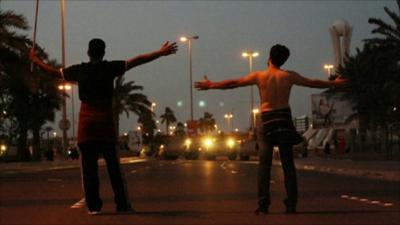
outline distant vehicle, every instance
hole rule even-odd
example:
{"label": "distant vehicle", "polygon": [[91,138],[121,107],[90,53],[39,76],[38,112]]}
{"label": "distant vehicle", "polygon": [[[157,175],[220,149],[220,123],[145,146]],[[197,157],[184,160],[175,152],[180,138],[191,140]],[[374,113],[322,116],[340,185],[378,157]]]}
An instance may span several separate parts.
{"label": "distant vehicle", "polygon": [[238,140],[235,136],[231,135],[215,135],[217,136],[209,135],[205,135],[207,136],[200,137],[200,146],[201,150],[203,153],[204,158],[210,160],[215,160],[217,156],[227,156],[229,160],[234,160],[237,158],[240,148],[240,140]]}
{"label": "distant vehicle", "polygon": [[240,152],[241,145],[239,140],[234,136],[216,135],[199,135],[194,137],[189,137],[185,136],[183,137],[171,136],[164,139],[162,144],[159,146],[158,155],[161,159],[176,159],[181,156],[189,160],[194,160],[199,159],[201,154],[205,159],[210,160],[215,160],[217,156],[227,156],[231,160],[235,160]]}
{"label": "distant vehicle", "polygon": [[79,152],[77,147],[75,146],[69,146],[67,150],[68,156],[70,159],[75,160],[79,159]]}

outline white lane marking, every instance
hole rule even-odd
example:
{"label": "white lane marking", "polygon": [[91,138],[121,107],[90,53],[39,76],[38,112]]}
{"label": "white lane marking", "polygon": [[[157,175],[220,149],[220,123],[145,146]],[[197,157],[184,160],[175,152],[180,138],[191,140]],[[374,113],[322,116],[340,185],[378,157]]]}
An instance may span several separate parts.
{"label": "white lane marking", "polygon": [[71,208],[73,209],[82,208],[84,207],[86,203],[85,202],[85,198],[83,198],[77,202],[70,207]]}
{"label": "white lane marking", "polygon": [[46,181],[51,182],[62,182],[62,179],[58,178],[50,178]]}
{"label": "white lane marking", "polygon": [[304,164],[303,169],[308,170],[315,170],[315,166],[311,166],[305,165]]}
{"label": "white lane marking", "polygon": [[353,201],[357,201],[361,202],[365,204],[370,204],[377,205],[385,207],[390,207],[394,206],[394,204],[390,202],[384,202],[377,200],[368,200],[370,199],[355,196],[345,195],[344,194],[340,196],[340,198],[345,199],[351,200]]}
{"label": "white lane marking", "polygon": [[219,166],[223,169],[226,170],[226,161],[225,161]]}

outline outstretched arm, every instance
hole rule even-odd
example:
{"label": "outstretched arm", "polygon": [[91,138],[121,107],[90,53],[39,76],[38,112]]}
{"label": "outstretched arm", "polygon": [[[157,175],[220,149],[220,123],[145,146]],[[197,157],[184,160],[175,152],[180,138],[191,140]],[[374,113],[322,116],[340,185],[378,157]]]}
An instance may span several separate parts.
{"label": "outstretched arm", "polygon": [[30,59],[32,63],[36,64],[44,70],[53,75],[57,78],[62,79],[62,75],[59,69],[57,69],[50,65],[43,62],[43,60],[38,57],[36,51],[33,49],[31,49],[29,56]]}
{"label": "outstretched arm", "polygon": [[165,42],[162,47],[158,50],[150,53],[139,55],[133,58],[127,60],[127,69],[125,70],[129,70],[134,67],[150,62],[162,56],[166,56],[171,54],[175,54],[177,51],[177,45],[174,41],[174,43]]}
{"label": "outstretched arm", "polygon": [[297,85],[310,87],[315,88],[321,88],[340,87],[346,85],[348,82],[348,80],[339,77],[332,81],[328,81],[316,79],[312,79],[308,78],[302,76],[296,72],[292,71],[288,71],[292,76],[294,80],[293,79],[293,83]]}
{"label": "outstretched arm", "polygon": [[231,89],[239,87],[251,85],[256,84],[256,72],[253,72],[246,76],[236,79],[230,79],[217,82],[212,82],[208,80],[207,75],[204,76],[204,80],[203,81],[195,82],[195,86],[198,90],[219,89]]}

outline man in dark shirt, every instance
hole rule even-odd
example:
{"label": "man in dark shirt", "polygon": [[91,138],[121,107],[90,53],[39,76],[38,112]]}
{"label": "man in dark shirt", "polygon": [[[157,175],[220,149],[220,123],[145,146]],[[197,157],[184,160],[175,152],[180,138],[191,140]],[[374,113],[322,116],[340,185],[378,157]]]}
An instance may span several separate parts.
{"label": "man in dark shirt", "polygon": [[106,162],[109,175],[114,193],[114,197],[117,212],[133,212],[129,199],[123,174],[120,164],[116,149],[117,137],[113,122],[112,99],[114,88],[114,79],[132,68],[154,60],[160,57],[176,53],[177,49],[176,43],[171,43],[166,42],[159,50],[151,53],[140,55],[126,61],[109,61],[103,60],[105,53],[105,42],[100,39],[92,39],[89,43],[88,52],[89,62],[70,66],[65,68],[57,69],[45,63],[38,57],[32,48],[30,56],[31,61],[57,77],[68,81],[77,82],[79,90],[79,96],[81,103],[79,119],[78,138],[78,145],[81,152],[82,170],[83,185],[85,194],[86,203],[90,214],[97,214],[101,211],[102,203],[99,192],[98,163],[99,154],[102,154]]}

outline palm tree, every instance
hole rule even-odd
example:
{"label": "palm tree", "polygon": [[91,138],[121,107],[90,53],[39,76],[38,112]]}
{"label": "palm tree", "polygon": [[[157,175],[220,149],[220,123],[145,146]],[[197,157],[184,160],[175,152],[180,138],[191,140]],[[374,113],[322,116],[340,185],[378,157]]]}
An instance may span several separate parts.
{"label": "palm tree", "polygon": [[29,27],[26,18],[21,15],[16,14],[12,11],[2,11],[0,8],[0,71],[2,71],[0,75],[4,76],[3,70],[5,66],[10,63],[15,63],[19,61],[19,56],[25,52],[28,39],[24,35],[20,35],[15,32],[15,30],[27,30]]}
{"label": "palm tree", "polygon": [[[16,121],[16,130],[18,134],[17,145],[18,150],[17,153],[19,159],[25,161],[30,159],[30,154],[27,145],[28,130],[32,130],[33,134],[33,143],[34,157],[40,158],[40,130],[46,121],[54,121],[54,111],[58,108],[60,101],[60,95],[57,90],[56,80],[50,78],[50,76],[41,70],[35,67],[33,71],[30,71],[30,64],[27,53],[32,46],[32,41],[22,35],[18,35],[14,30],[26,30],[28,27],[26,19],[22,16],[18,15],[11,11],[4,12],[0,11],[0,61],[1,99],[1,103],[9,114],[9,118]],[[47,55],[40,46],[36,46],[39,53],[44,59],[47,59]]]}
{"label": "palm tree", "polygon": [[205,133],[210,132],[215,129],[215,127],[214,129],[216,123],[214,117],[213,119],[213,114],[212,114],[208,112],[204,112],[204,116],[203,117],[199,119],[199,127],[201,132]]}
{"label": "palm tree", "polygon": [[153,155],[151,154],[155,153],[155,145],[156,143],[154,141],[154,131],[156,128],[156,123],[154,119],[154,114],[152,113],[142,113],[141,115],[140,113],[138,120],[136,121],[142,125],[142,136],[143,144],[149,145],[150,149],[149,155]]}
{"label": "palm tree", "polygon": [[385,7],[384,8],[385,11],[393,21],[393,25],[389,23],[387,23],[381,19],[375,18],[369,18],[368,22],[377,26],[376,28],[372,30],[372,33],[381,35],[381,37],[377,37],[365,40],[369,44],[371,44],[385,47],[396,53],[398,57],[400,54],[399,47],[400,49],[400,0],[396,0],[398,7],[398,11],[397,13],[390,10],[389,8]]}
{"label": "palm tree", "polygon": [[181,137],[183,137],[185,134],[185,127],[183,123],[182,122],[178,122],[176,128],[176,133],[175,131],[176,136]]}
{"label": "palm tree", "polygon": [[[400,78],[399,74],[400,44],[400,19],[399,15],[391,11],[386,6],[384,9],[394,22],[394,26],[384,22],[380,19],[370,18],[369,23],[379,26],[371,32],[382,36],[365,40],[365,44],[362,50],[358,49],[355,55],[348,58],[345,62],[343,67],[339,68],[339,73],[351,80],[351,86],[345,90],[345,97],[351,100],[354,104],[359,114],[361,134],[365,133],[367,128],[374,130],[382,127],[384,134],[387,130],[387,125],[392,122],[400,120],[398,112],[393,108],[398,108],[400,96]],[[400,10],[400,0],[396,1]]]}
{"label": "palm tree", "polygon": [[[18,63],[21,63],[21,57],[27,50],[27,38],[22,35],[18,35],[14,30],[28,30],[28,24],[26,18],[21,15],[18,15],[11,11],[6,11],[4,12],[0,10],[0,74],[2,95],[3,103],[11,119],[16,118],[17,122],[18,142],[18,150],[17,154],[20,159],[25,160],[29,160],[29,152],[26,147],[27,145],[28,119],[24,112],[26,110],[16,110],[18,105],[21,109],[27,105],[21,103],[27,100],[27,90],[22,87],[21,83],[24,83],[21,74],[17,73],[17,69],[22,67]],[[17,104],[18,100],[20,104]]]}
{"label": "palm tree", "polygon": [[175,116],[173,110],[168,107],[166,107],[165,110],[164,114],[160,115],[161,121],[162,125],[164,122],[166,125],[166,129],[165,131],[168,136],[168,130],[169,126],[171,123],[175,123],[177,121]]}
{"label": "palm tree", "polygon": [[135,85],[135,81],[130,81],[125,83],[123,77],[118,77],[115,82],[115,87],[113,99],[113,106],[114,120],[117,136],[119,135],[119,115],[125,112],[127,117],[129,117],[129,113],[132,112],[139,116],[146,114],[152,114],[151,109],[151,103],[148,99],[146,95],[136,92],[143,89],[143,87],[139,85]]}

